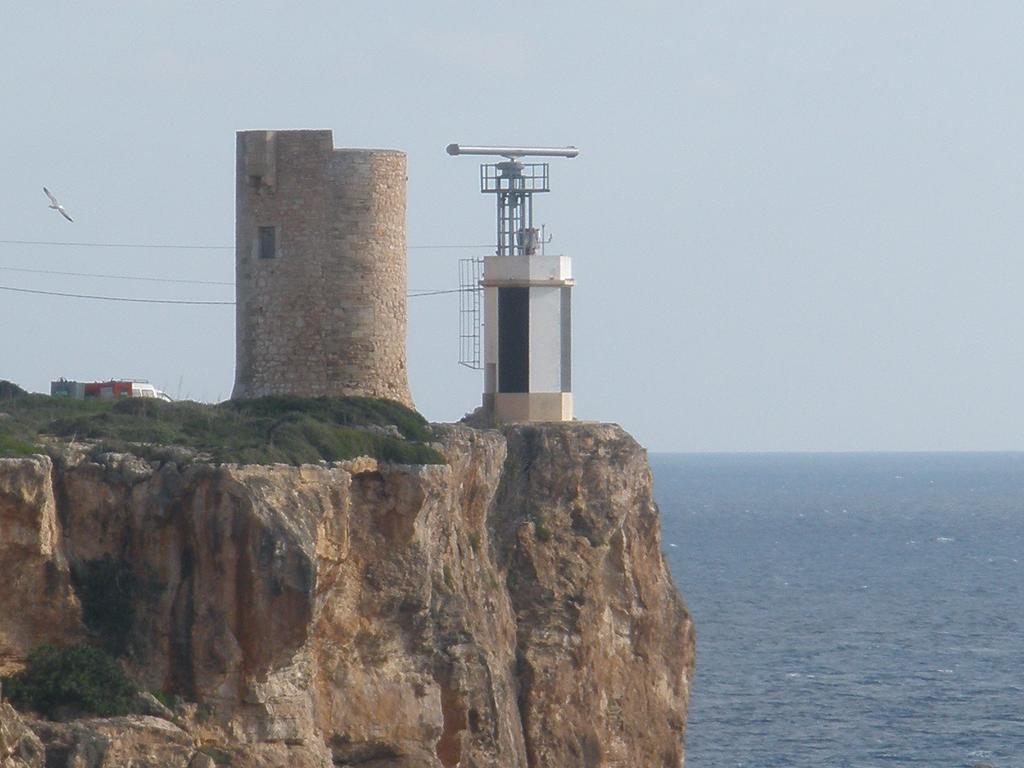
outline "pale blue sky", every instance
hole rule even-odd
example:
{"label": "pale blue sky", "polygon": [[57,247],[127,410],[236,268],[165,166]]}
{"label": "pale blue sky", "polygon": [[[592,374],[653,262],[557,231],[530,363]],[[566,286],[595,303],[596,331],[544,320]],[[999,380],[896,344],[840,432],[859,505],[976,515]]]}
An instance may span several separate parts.
{"label": "pale blue sky", "polygon": [[[911,450],[1024,449],[1024,410],[1020,403],[1024,204],[1024,5],[1012,2],[715,2],[668,3],[242,2],[15,4],[0,26],[0,138],[5,151],[0,182],[0,240],[233,244],[234,131],[247,128],[331,128],[337,145],[394,147],[409,153],[408,244],[491,243],[494,200],[478,193],[476,160],[445,155],[448,142],[578,145],[578,159],[552,161],[553,192],[537,201],[537,217],[555,235],[552,247],[576,260],[574,376],[578,417],[620,422],[652,450]],[[0,291],[0,376],[43,392],[51,378],[145,377],[173,394],[214,401],[230,395],[234,358],[233,309],[108,303]],[[120,281],[13,271],[31,269],[231,281],[233,252],[0,245],[0,286],[121,296],[231,300],[231,287]],[[409,301],[409,364],[414,400],[429,419],[453,420],[478,404],[482,377],[457,365],[457,299],[443,296]],[[410,288],[455,288],[459,250],[409,250]],[[71,225],[46,208],[42,184],[55,190],[77,221]]]}

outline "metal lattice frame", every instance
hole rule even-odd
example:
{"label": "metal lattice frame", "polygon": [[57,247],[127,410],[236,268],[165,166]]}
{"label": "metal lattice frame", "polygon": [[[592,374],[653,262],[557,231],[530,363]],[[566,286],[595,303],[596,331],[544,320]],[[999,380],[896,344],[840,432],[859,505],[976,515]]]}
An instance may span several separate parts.
{"label": "metal lattice frame", "polygon": [[497,194],[497,256],[523,255],[522,244],[516,240],[519,233],[533,228],[533,214],[532,195],[537,192],[550,192],[548,163],[522,163],[513,159],[500,163],[481,165],[481,192]]}
{"label": "metal lattice frame", "polygon": [[460,277],[459,281],[460,325],[460,353],[459,364],[475,370],[482,370],[482,314],[483,290],[480,284],[482,278],[483,260],[478,258],[466,258],[459,261]]}
{"label": "metal lattice frame", "polygon": [[[519,234],[533,227],[532,193],[549,191],[548,163],[525,164],[512,159],[501,163],[480,165],[481,192],[495,194],[497,205],[497,255],[520,255],[525,252]],[[483,369],[482,340],[482,320],[483,290],[481,286],[483,259],[467,258],[459,261],[460,273],[459,291],[460,301],[460,364],[475,370]]]}

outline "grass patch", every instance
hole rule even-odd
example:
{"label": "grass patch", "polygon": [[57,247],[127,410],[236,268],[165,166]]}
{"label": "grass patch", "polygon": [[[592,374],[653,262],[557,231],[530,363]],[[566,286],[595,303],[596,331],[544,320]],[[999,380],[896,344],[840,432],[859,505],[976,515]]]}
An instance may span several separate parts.
{"label": "grass patch", "polygon": [[551,530],[542,519],[538,519],[535,523],[534,533],[537,540],[543,543],[550,541],[553,536],[553,534]]}
{"label": "grass patch", "polygon": [[173,711],[177,706],[177,702],[175,696],[164,691],[160,690],[154,690],[150,692],[158,702],[169,710]]}
{"label": "grass patch", "polygon": [[151,399],[128,399],[117,402],[81,401],[26,393],[5,381],[0,386],[0,435],[0,456],[20,456],[44,451],[39,447],[40,436],[93,441],[96,453],[103,451],[129,452],[154,460],[169,459],[168,446],[179,446],[199,452],[214,463],[297,464],[344,460],[364,455],[395,463],[416,464],[446,463],[442,455],[425,443],[433,438],[429,425],[420,414],[393,401],[361,397],[330,397],[308,398],[274,396],[247,400],[234,400],[214,405],[186,402],[168,403]]}
{"label": "grass patch", "polygon": [[94,715],[104,717],[128,714],[133,710],[136,688],[124,674],[117,662],[103,650],[87,644],[80,644],[64,648],[43,644],[29,654],[25,670],[3,680],[4,695],[16,708],[37,712],[51,719],[62,716]]}
{"label": "grass patch", "polygon": [[0,457],[20,457],[29,456],[40,452],[40,448],[32,443],[19,438],[19,437],[3,433],[3,426],[0,424]]}

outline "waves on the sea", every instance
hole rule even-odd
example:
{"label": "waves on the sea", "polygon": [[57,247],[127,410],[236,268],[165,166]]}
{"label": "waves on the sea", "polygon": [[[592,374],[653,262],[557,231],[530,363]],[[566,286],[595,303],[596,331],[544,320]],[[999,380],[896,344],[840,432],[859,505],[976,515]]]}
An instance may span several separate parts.
{"label": "waves on the sea", "polygon": [[687,768],[966,766],[989,764],[1001,768],[1024,766],[1024,454],[654,455],[655,495],[661,509],[666,556],[697,625],[698,657],[687,735]]}

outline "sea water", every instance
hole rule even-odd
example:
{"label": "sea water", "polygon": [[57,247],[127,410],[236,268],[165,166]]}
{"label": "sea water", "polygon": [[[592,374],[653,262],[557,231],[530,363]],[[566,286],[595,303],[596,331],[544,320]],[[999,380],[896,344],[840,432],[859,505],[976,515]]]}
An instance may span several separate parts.
{"label": "sea water", "polygon": [[687,768],[966,766],[1024,767],[1024,454],[657,454],[651,456],[667,561],[697,625],[697,660],[686,738]]}

